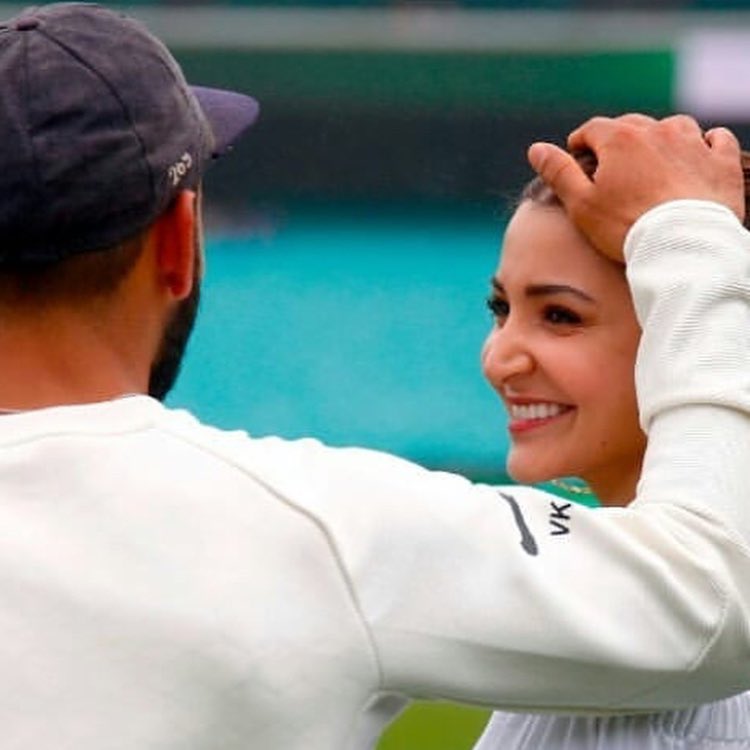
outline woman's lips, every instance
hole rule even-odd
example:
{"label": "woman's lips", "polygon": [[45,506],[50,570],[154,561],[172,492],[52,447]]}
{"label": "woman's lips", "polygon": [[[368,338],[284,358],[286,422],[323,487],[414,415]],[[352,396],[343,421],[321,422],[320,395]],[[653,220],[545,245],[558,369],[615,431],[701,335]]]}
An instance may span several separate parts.
{"label": "woman's lips", "polygon": [[546,425],[573,410],[573,406],[552,402],[537,401],[521,403],[508,403],[507,408],[510,419],[508,427],[511,433],[525,432]]}

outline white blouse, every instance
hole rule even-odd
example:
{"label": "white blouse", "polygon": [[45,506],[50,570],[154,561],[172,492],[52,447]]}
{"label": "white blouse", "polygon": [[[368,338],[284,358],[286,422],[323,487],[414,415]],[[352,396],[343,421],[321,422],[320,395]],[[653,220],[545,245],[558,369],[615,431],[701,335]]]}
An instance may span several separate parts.
{"label": "white blouse", "polygon": [[744,693],[728,699],[685,710],[668,711],[659,713],[623,716],[567,716],[495,712],[474,750],[744,750],[750,747],[750,693]]}

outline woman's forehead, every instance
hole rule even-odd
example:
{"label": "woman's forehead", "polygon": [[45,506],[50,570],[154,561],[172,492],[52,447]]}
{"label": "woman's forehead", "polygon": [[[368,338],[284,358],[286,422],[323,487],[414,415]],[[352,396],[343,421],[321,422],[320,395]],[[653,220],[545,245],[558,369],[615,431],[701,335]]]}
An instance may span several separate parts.
{"label": "woman's forehead", "polygon": [[515,277],[523,280],[533,277],[546,277],[548,281],[564,278],[568,281],[574,281],[621,286],[626,285],[625,276],[621,268],[599,254],[575,227],[562,208],[537,204],[527,200],[520,205],[511,218],[504,237],[497,276],[510,282]]}

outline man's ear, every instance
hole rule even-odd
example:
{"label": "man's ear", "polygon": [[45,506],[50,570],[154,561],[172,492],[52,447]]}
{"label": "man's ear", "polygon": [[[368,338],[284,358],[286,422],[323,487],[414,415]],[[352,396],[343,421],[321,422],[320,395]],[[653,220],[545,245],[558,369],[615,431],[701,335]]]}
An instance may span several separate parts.
{"label": "man's ear", "polygon": [[198,205],[195,191],[185,190],[178,194],[168,209],[153,223],[151,238],[155,246],[159,276],[164,286],[174,299],[181,300],[189,295],[194,284],[197,247],[196,236],[196,228]]}

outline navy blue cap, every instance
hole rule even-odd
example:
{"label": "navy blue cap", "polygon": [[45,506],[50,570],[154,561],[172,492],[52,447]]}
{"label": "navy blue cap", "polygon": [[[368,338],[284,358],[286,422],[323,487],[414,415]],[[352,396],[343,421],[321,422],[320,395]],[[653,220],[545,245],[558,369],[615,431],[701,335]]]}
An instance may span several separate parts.
{"label": "navy blue cap", "polygon": [[194,188],[213,159],[225,153],[258,116],[258,102],[243,94],[188,85],[176,61],[163,44],[134,19],[97,5],[67,2],[28,9],[0,28],[0,264],[56,261],[77,253],[110,247],[144,229],[167,208],[179,189]]}

